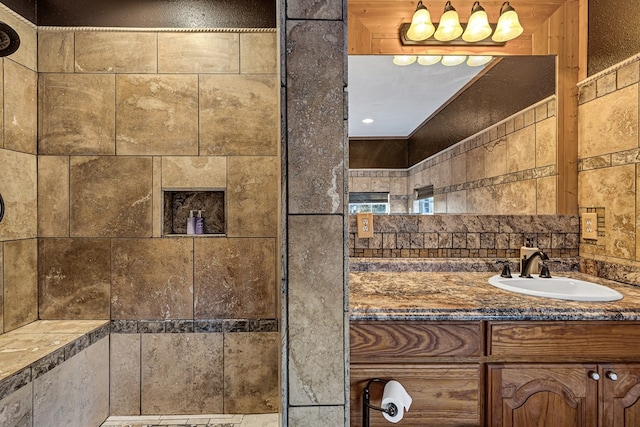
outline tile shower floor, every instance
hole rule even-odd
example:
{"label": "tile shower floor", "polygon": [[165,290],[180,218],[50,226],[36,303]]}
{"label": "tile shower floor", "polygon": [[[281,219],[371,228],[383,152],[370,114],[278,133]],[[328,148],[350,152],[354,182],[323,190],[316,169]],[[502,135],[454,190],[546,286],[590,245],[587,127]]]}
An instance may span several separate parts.
{"label": "tile shower floor", "polygon": [[102,427],[154,427],[158,426],[167,427],[279,427],[279,418],[278,414],[233,415],[226,414],[224,415],[173,415],[151,416],[110,416],[102,425]]}

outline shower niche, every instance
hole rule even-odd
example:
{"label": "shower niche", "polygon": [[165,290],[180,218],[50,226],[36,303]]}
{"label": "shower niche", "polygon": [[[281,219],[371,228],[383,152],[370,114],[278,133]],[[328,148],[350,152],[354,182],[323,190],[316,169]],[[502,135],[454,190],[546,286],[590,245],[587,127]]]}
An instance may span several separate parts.
{"label": "shower niche", "polygon": [[[163,195],[163,236],[223,236],[226,234],[225,207],[225,192],[221,190],[164,190]],[[198,211],[202,211],[202,216],[204,219],[203,234],[187,234],[187,222],[191,212],[197,217]]]}

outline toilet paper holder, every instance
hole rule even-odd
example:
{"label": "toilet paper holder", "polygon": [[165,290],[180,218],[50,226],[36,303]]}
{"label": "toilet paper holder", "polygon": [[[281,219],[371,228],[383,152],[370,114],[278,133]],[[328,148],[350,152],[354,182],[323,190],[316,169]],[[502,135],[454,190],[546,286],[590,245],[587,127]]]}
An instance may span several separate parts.
{"label": "toilet paper holder", "polygon": [[369,410],[371,409],[385,413],[386,413],[393,417],[397,415],[399,409],[394,403],[389,403],[386,408],[378,407],[371,405],[370,400],[370,386],[374,383],[378,383],[384,385],[391,380],[386,380],[375,378],[369,380],[362,393],[363,397],[363,405],[362,407],[363,411],[362,413],[363,427],[370,427],[370,415]]}

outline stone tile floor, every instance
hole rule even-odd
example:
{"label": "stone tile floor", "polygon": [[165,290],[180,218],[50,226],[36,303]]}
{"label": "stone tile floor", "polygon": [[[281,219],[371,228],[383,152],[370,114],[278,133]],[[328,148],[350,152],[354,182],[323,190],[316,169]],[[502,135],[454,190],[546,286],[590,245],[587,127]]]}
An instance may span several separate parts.
{"label": "stone tile floor", "polygon": [[150,416],[110,416],[102,425],[102,427],[212,427],[279,427],[279,414],[262,414],[244,415],[234,414],[212,415],[172,415]]}

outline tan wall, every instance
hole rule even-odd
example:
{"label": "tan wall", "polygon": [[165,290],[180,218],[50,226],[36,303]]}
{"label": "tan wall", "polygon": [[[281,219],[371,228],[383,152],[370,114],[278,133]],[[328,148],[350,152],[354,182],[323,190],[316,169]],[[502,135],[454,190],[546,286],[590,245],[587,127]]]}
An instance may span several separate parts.
{"label": "tan wall", "polygon": [[637,59],[624,62],[611,69],[580,84],[578,173],[579,191],[579,209],[581,214],[588,211],[598,213],[598,238],[594,240],[581,239],[580,254],[583,258],[635,267],[640,267],[638,204],[638,170],[640,138],[638,131],[638,89],[639,63]]}
{"label": "tan wall", "polygon": [[[111,353],[111,414],[208,413],[277,412],[279,408],[277,308],[279,181],[280,177],[277,54],[275,33],[68,32],[43,30],[39,35],[39,201],[39,310],[41,319],[113,319]],[[162,190],[222,188],[226,193],[226,237],[162,236]]]}
{"label": "tan wall", "polygon": [[0,105],[4,114],[0,114],[3,131],[0,135],[0,193],[4,200],[6,210],[4,218],[0,223],[0,333],[7,332],[37,319],[37,176],[36,146],[37,114],[36,28],[14,17],[4,10],[0,10],[0,20],[12,26],[18,33],[22,44],[17,52],[1,59],[0,82]]}

